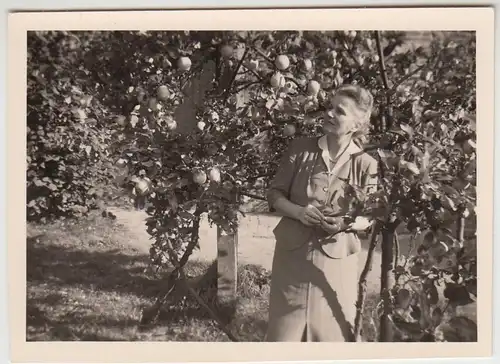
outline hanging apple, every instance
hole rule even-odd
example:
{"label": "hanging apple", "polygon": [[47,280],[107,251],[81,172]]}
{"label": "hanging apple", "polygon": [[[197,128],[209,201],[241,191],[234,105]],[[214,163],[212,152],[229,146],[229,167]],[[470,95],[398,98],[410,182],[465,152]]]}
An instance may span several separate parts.
{"label": "hanging apple", "polygon": [[277,72],[273,74],[270,80],[270,83],[273,88],[278,88],[283,87],[285,83],[285,79],[283,75],[279,72]]}
{"label": "hanging apple", "polygon": [[283,130],[283,134],[287,137],[289,137],[293,136],[296,132],[296,127],[292,124],[286,124]]}
{"label": "hanging apple", "polygon": [[220,48],[221,56],[225,58],[229,58],[232,57],[233,53],[233,47],[229,45],[225,45]]}
{"label": "hanging apple", "polygon": [[312,60],[310,59],[304,59],[302,63],[303,67],[303,68],[306,72],[311,70],[313,66]]}
{"label": "hanging apple", "polygon": [[203,131],[206,125],[206,123],[202,121],[199,121],[197,124],[198,129],[201,131]]}
{"label": "hanging apple", "polygon": [[157,92],[157,96],[158,100],[164,101],[168,100],[170,96],[170,92],[167,86],[163,85],[161,85],[160,87],[159,85]]}
{"label": "hanging apple", "polygon": [[188,71],[191,67],[192,63],[190,58],[185,56],[179,58],[177,64],[178,68],[182,71]]}
{"label": "hanging apple", "polygon": [[317,96],[319,92],[321,87],[319,83],[315,80],[311,80],[308,84],[307,89],[307,94],[311,96]]}
{"label": "hanging apple", "polygon": [[207,180],[207,176],[205,172],[201,170],[197,169],[196,168],[193,172],[193,180],[196,184],[203,185]]}
{"label": "hanging apple", "polygon": [[287,55],[280,55],[276,58],[275,62],[275,66],[280,70],[286,70],[290,65],[290,61]]}
{"label": "hanging apple", "polygon": [[221,180],[221,175],[220,171],[217,167],[213,167],[209,172],[209,179],[214,182],[217,183],[219,183]]}
{"label": "hanging apple", "polygon": [[115,120],[116,123],[121,126],[125,126],[126,122],[126,117],[122,115],[120,115],[116,117]]}

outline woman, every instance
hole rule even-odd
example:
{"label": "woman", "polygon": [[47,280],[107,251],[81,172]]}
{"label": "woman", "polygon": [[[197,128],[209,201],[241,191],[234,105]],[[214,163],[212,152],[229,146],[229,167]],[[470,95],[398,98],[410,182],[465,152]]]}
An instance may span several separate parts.
{"label": "woman", "polygon": [[375,159],[364,153],[356,143],[367,134],[374,97],[366,90],[356,85],[345,85],[338,89],[330,100],[322,125],[324,135],[320,137],[300,138],[292,141],[270,186],[267,197],[271,211],[279,211],[284,216],[274,230],[276,244],[272,268],[268,331],[266,341],[351,341],[356,310],[358,270],[358,256],[362,247],[355,231],[368,229],[370,222],[366,219],[357,219],[346,227],[342,217],[331,217],[331,212],[338,212],[345,193],[346,180],[365,189],[376,185],[377,165]]}

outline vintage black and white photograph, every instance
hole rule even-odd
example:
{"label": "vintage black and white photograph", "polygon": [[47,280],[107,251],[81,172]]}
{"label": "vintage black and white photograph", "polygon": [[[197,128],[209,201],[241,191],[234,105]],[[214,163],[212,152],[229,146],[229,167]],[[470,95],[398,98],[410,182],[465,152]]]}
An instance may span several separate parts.
{"label": "vintage black and white photograph", "polygon": [[[132,26],[127,30],[34,29],[26,32],[26,282],[25,342],[177,342],[478,343],[480,327],[477,235],[481,217],[477,197],[490,198],[479,191],[476,165],[481,142],[475,129],[478,110],[477,32],[473,30],[401,30],[345,28],[297,30],[196,30],[142,30]],[[490,249],[489,231],[484,231],[482,249]]]}
{"label": "vintage black and white photograph", "polygon": [[474,32],[394,31],[351,31],[36,31],[28,33],[27,188],[27,340],[40,341],[317,341],[476,341],[476,116],[476,41]]}

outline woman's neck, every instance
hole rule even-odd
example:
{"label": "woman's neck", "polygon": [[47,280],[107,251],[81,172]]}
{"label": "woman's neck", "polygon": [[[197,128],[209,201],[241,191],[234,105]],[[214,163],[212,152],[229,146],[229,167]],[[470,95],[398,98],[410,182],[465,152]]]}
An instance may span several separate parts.
{"label": "woman's neck", "polygon": [[351,135],[345,135],[340,137],[335,135],[332,135],[328,134],[327,137],[327,142],[331,157],[334,159],[341,153],[346,149],[351,140]]}

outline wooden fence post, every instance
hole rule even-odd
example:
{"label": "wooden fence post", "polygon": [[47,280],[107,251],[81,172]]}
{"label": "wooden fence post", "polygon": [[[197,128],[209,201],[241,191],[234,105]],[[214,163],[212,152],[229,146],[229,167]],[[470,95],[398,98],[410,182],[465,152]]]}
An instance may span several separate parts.
{"label": "wooden fence post", "polygon": [[217,296],[218,304],[223,307],[233,307],[236,302],[237,294],[237,283],[238,261],[238,236],[237,231],[233,234],[228,234],[217,225]]}

